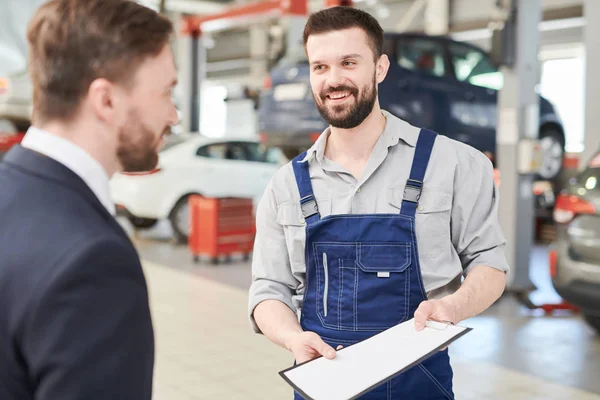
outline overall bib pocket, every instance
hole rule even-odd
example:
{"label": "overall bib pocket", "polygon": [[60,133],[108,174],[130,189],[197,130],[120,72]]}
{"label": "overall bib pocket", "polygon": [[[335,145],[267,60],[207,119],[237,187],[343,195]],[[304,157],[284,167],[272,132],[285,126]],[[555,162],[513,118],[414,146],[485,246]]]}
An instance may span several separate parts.
{"label": "overall bib pocket", "polygon": [[317,314],[323,326],[331,329],[349,331],[380,331],[391,327],[405,320],[409,313],[409,295],[411,255],[411,244],[399,242],[375,243],[362,243],[314,243],[316,294]]}

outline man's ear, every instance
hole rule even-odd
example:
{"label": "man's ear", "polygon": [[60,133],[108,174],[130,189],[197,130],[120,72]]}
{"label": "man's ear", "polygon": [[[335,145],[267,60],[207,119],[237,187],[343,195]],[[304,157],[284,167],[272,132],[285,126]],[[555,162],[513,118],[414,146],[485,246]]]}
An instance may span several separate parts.
{"label": "man's ear", "polygon": [[114,84],[105,79],[96,79],[90,84],[86,100],[90,108],[97,118],[103,121],[111,121],[115,118],[119,105],[119,101]]}
{"label": "man's ear", "polygon": [[376,66],[376,76],[377,82],[378,84],[382,82],[385,78],[389,69],[390,63],[388,56],[386,54],[382,54],[378,60]]}

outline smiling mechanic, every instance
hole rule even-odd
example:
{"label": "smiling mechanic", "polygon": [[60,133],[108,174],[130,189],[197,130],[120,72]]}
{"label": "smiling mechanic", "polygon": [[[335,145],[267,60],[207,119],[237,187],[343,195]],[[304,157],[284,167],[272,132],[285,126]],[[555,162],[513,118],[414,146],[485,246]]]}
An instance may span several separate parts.
{"label": "smiling mechanic", "polygon": [[[500,297],[505,287],[505,275],[508,269],[505,253],[505,241],[498,219],[498,190],[495,185],[491,162],[478,150],[430,131],[417,128],[380,109],[377,87],[385,78],[390,61],[383,51],[383,30],[370,14],[350,7],[333,7],[311,15],[304,30],[304,44],[310,65],[310,82],[317,107],[329,126],[310,149],[279,170],[270,183],[257,209],[257,232],[252,269],[253,280],[249,295],[249,311],[254,330],[292,352],[297,364],[321,355],[335,358],[335,349],[355,343],[414,317],[417,330],[422,330],[427,319],[456,323],[481,313]],[[452,370],[446,348],[402,374],[373,389],[362,399],[453,399]]]}

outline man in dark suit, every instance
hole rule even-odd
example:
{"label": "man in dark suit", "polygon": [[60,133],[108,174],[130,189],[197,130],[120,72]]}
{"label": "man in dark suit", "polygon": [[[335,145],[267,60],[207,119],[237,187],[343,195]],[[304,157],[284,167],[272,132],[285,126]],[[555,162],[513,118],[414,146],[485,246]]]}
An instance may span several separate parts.
{"label": "man in dark suit", "polygon": [[155,168],[164,135],[177,120],[176,110],[171,100],[171,91],[176,82],[176,70],[168,43],[172,33],[171,23],[153,11],[128,0],[52,0],[41,7],[28,26],[29,67],[34,89],[34,120],[21,145],[10,150],[0,165],[0,400],[151,399],[154,358],[154,337],[145,278],[136,250],[114,218],[115,206],[111,203],[108,188],[109,178],[118,171],[140,172]]}

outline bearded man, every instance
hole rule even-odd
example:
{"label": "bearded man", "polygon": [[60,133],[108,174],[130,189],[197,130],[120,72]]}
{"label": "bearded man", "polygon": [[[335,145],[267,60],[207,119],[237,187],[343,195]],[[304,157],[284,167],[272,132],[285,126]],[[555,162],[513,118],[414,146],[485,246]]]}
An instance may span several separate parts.
{"label": "bearded man", "polygon": [[[478,150],[428,130],[413,126],[379,107],[378,86],[385,78],[391,61],[383,51],[383,30],[375,18],[363,11],[349,7],[332,7],[310,15],[304,31],[304,45],[309,62],[311,87],[316,106],[329,125],[311,148],[280,169],[269,184],[257,211],[257,232],[252,269],[253,279],[249,295],[249,314],[254,330],[292,353],[298,364],[320,356],[334,358],[338,348],[360,342],[395,325],[414,318],[415,329],[423,330],[428,320],[456,324],[487,309],[503,293],[508,266],[505,256],[505,241],[498,219],[498,193],[490,160]],[[360,399],[454,399],[449,350],[444,349],[405,372],[373,388]]]}

